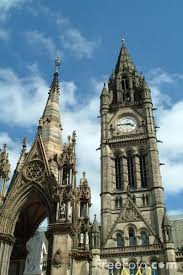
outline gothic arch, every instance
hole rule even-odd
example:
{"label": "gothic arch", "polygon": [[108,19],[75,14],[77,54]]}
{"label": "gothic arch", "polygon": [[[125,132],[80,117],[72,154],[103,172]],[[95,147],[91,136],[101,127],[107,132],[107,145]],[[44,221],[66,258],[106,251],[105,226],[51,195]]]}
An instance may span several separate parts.
{"label": "gothic arch", "polygon": [[121,157],[125,154],[124,153],[122,150],[118,149],[115,149],[111,151],[111,157],[115,158],[116,157]]}
{"label": "gothic arch", "polygon": [[133,149],[135,148],[128,147],[125,151],[126,156],[134,156],[136,153],[137,152]]}
{"label": "gothic arch", "polygon": [[[32,182],[28,184],[30,185],[24,183],[26,186],[19,187],[13,190],[11,190],[11,194],[9,194],[8,200],[5,204],[2,213],[0,221],[0,228],[1,232],[12,235],[14,234],[15,227],[19,216],[25,205],[29,200],[29,196],[31,197],[31,193],[35,193],[42,199],[42,203],[47,211],[49,220],[53,219],[52,218],[52,209],[51,202],[49,198],[49,194],[42,188],[42,186],[37,183],[33,182]],[[18,188],[18,192],[16,191]]]}

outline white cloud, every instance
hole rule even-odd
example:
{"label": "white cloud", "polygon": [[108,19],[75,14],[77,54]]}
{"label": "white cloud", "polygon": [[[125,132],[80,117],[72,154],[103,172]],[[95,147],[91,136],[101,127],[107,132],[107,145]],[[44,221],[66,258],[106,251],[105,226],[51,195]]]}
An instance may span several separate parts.
{"label": "white cloud", "polygon": [[[183,215],[183,209],[172,209],[168,211],[168,215],[171,216],[176,216]],[[170,216],[170,218],[171,218],[171,217]]]}
{"label": "white cloud", "polygon": [[97,42],[91,41],[81,34],[79,30],[71,28],[67,28],[62,36],[62,41],[64,48],[70,50],[72,54],[73,54],[78,58],[80,59],[84,57],[91,58],[95,49],[97,45]]}
{"label": "white cloud", "polygon": [[33,126],[40,117],[41,113],[45,104],[48,92],[48,88],[46,83],[41,77],[37,75],[31,74],[27,77],[23,78],[18,77],[11,69],[0,69],[0,100],[1,104],[0,121],[6,123],[10,123],[16,125],[20,125],[26,127]]}
{"label": "white cloud", "polygon": [[164,84],[174,85],[183,78],[181,75],[175,74],[169,75],[169,74],[158,69],[151,74],[154,78],[151,79],[150,83],[153,97],[153,101],[158,108],[156,112],[156,122],[160,128],[157,132],[158,139],[162,140],[163,144],[159,145],[160,153],[160,161],[166,165],[161,167],[163,185],[168,193],[175,194],[183,190],[183,173],[182,175],[183,167],[183,123],[182,125],[183,117],[183,100],[175,101],[173,103],[173,96],[171,97],[166,94],[164,90],[166,90]]}
{"label": "white cloud", "polygon": [[8,13],[11,9],[19,7],[21,7],[19,6],[25,2],[25,0],[0,0],[0,19],[2,20],[6,19]]}
{"label": "white cloud", "polygon": [[25,33],[26,39],[29,44],[40,53],[45,54],[50,54],[48,55],[52,58],[55,58],[58,54],[59,56],[59,51],[58,51],[54,42],[52,38],[47,36],[43,33],[36,31],[29,31]]}
{"label": "white cloud", "polygon": [[3,29],[0,29],[0,40],[4,41],[8,41],[10,37],[9,36],[9,32]]}
{"label": "white cloud", "polygon": [[150,72],[149,71],[148,77],[149,75],[150,82],[149,84],[154,86],[157,85],[167,84],[171,84],[173,83],[175,79],[174,80],[174,75],[171,75],[166,72],[165,72],[159,68],[155,69]]}

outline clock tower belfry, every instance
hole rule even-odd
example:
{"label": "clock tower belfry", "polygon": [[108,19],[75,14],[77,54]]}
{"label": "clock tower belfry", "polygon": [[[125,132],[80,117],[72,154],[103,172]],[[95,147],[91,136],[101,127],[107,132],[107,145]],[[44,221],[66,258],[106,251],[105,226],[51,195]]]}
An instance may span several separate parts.
{"label": "clock tower belfry", "polygon": [[[164,243],[165,234],[164,230],[165,210],[163,194],[163,189],[161,180],[159,156],[157,144],[156,128],[153,115],[153,106],[150,89],[147,84],[143,75],[139,74],[125,46],[123,41],[115,69],[112,73],[108,83],[108,87],[104,84],[100,100],[101,126],[101,252],[104,258],[111,253],[111,248],[118,248],[112,252],[119,256],[119,251],[121,251],[123,257],[129,259],[130,251],[138,255],[136,265],[138,262],[138,257],[143,257],[148,254],[149,250],[153,251],[157,258],[166,250]],[[167,256],[160,259],[164,261],[175,261],[175,256],[171,257]],[[173,246],[170,245],[171,256],[175,254]],[[171,243],[171,234],[169,234],[169,240],[165,243]]]}

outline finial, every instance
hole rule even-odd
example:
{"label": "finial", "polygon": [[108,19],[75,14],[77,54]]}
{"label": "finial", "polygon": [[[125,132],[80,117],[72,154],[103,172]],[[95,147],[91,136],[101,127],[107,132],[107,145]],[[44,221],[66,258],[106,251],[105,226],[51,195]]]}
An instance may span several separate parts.
{"label": "finial", "polygon": [[104,81],[104,88],[106,88],[106,83]]}
{"label": "finial", "polygon": [[6,151],[7,145],[5,144],[3,145],[4,153]]}
{"label": "finial", "polygon": [[71,136],[69,134],[67,138],[69,143],[70,143],[71,139]]}
{"label": "finial", "polygon": [[26,137],[24,137],[22,147],[25,148],[26,148],[28,141]]}
{"label": "finial", "polygon": [[72,137],[72,141],[74,145],[76,142],[76,131],[73,131]]}
{"label": "finial", "polygon": [[86,172],[83,171],[83,177],[85,180],[86,174]]}
{"label": "finial", "polygon": [[125,47],[125,39],[123,37],[122,42],[122,47]]}
{"label": "finial", "polygon": [[55,60],[55,73],[58,73],[59,65],[61,64],[61,60],[58,56]]}

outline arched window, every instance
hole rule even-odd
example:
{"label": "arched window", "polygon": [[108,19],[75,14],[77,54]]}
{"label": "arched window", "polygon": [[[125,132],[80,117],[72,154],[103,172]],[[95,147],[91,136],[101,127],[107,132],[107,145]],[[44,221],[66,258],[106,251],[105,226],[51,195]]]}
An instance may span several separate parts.
{"label": "arched window", "polygon": [[124,239],[121,233],[117,233],[116,238],[117,243],[117,247],[123,247],[124,245]]}
{"label": "arched window", "polygon": [[119,207],[122,208],[123,204],[122,197],[120,197],[119,200]]}
{"label": "arched window", "polygon": [[133,227],[130,227],[129,230],[129,245],[132,246],[136,246],[137,244],[137,240],[135,235],[135,231]]}
{"label": "arched window", "polygon": [[116,197],[115,202],[115,208],[122,208],[122,197]]}
{"label": "arched window", "polygon": [[152,261],[151,266],[151,274],[154,275],[158,275],[158,262],[156,261]]}
{"label": "arched window", "polygon": [[140,167],[141,183],[142,188],[143,187],[147,187],[147,179],[146,164],[146,159],[145,154],[141,154],[139,157]]}
{"label": "arched window", "polygon": [[122,173],[121,169],[122,161],[122,157],[120,156],[116,156],[115,161],[115,167],[116,183],[116,189],[122,189],[122,178],[121,173]]}
{"label": "arched window", "polygon": [[115,208],[118,208],[119,203],[119,199],[120,198],[116,197],[115,202]]}
{"label": "arched window", "polygon": [[80,205],[80,217],[86,218],[87,216],[87,208],[86,203],[81,202]]}
{"label": "arched window", "polygon": [[110,262],[108,269],[109,269],[109,275],[117,275],[118,273],[118,271],[115,266],[115,261],[114,263]]}
{"label": "arched window", "polygon": [[135,183],[134,172],[134,168],[133,157],[131,153],[129,153],[127,157],[127,161],[128,173],[128,179],[129,185],[131,188],[135,188]]}
{"label": "arched window", "polygon": [[149,245],[149,238],[148,234],[144,231],[142,231],[141,234],[141,241],[142,245]]}
{"label": "arched window", "polygon": [[64,167],[63,170],[63,179],[62,184],[64,185],[68,185],[69,183],[69,176],[70,172],[69,174],[69,168],[68,167]]}
{"label": "arched window", "polygon": [[129,265],[130,275],[136,275],[137,271],[137,264],[134,262],[130,262]]}

